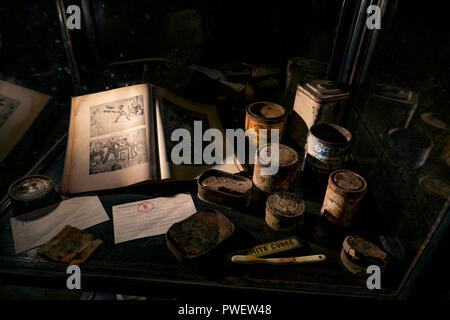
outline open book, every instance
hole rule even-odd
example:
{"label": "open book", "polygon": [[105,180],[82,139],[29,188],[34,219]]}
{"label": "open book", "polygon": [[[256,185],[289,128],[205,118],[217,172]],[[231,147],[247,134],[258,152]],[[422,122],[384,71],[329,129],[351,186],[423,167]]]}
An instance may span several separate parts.
{"label": "open book", "polygon": [[229,145],[215,106],[197,103],[178,96],[162,88],[147,84],[141,84],[73,98],[72,103],[68,143],[61,192],[66,194],[122,187],[145,181],[157,181],[169,179],[178,180],[191,180],[197,178],[207,167],[234,173],[244,170],[233,153],[233,159],[224,159],[222,164],[208,166],[203,164],[173,164],[171,157],[172,148],[179,142],[171,140],[172,132],[179,128],[187,129],[191,135],[191,140],[194,144],[194,121],[201,121],[203,132],[210,127],[222,131],[224,147]]}
{"label": "open book", "polygon": [[0,81],[0,163],[19,141],[31,125],[40,112],[50,99],[50,96],[4,81]]}

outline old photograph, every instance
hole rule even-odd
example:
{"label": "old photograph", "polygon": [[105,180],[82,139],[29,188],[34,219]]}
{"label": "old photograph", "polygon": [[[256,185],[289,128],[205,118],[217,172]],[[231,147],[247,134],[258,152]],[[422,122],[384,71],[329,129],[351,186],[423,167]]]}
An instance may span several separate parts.
{"label": "old photograph", "polygon": [[139,164],[148,162],[147,140],[146,135],[145,128],[139,129],[101,139],[93,140],[90,143],[90,159],[89,174],[92,175],[100,173],[115,171],[134,166]]}
{"label": "old photograph", "polygon": [[[178,141],[172,141],[171,138],[172,132],[180,128],[188,130],[192,139],[194,136],[194,121],[202,121],[202,137],[204,132],[210,128],[210,124],[206,114],[197,112],[183,108],[167,100],[163,100],[161,111],[164,130],[165,141],[168,155],[170,155],[173,147],[178,144]],[[207,145],[211,142],[203,142],[203,150]],[[191,154],[193,158],[194,153],[193,149],[194,145],[192,142],[192,149]],[[193,159],[190,163],[194,163]]]}
{"label": "old photograph", "polygon": [[145,124],[143,97],[144,96],[140,95],[99,105],[91,106],[90,109],[90,134],[91,138],[124,130]]}
{"label": "old photograph", "polygon": [[4,125],[17,108],[20,104],[20,102],[9,97],[0,94],[0,128]]}

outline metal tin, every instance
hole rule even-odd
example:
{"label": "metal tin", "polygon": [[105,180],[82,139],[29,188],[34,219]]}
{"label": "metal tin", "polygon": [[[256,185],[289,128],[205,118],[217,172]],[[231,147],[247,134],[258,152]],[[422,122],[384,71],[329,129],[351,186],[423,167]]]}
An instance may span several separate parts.
{"label": "metal tin", "polygon": [[387,151],[389,158],[394,165],[407,169],[418,169],[424,165],[433,146],[433,142],[427,137],[411,129],[403,128],[397,128],[389,130],[389,142]]}
{"label": "metal tin", "polygon": [[288,59],[286,74],[286,79],[284,93],[284,105],[288,110],[292,110],[296,94],[297,88],[300,82],[304,82],[310,80],[318,79],[322,79],[325,74],[326,70],[327,64],[319,61],[299,57],[295,57]]}
{"label": "metal tin", "polygon": [[293,193],[289,192],[276,192],[268,197],[266,204],[266,209],[265,222],[270,228],[276,231],[289,232],[293,231],[303,226],[304,222],[303,214],[305,209],[305,202],[300,197]]}
{"label": "metal tin", "polygon": [[414,191],[418,207],[418,208],[424,217],[427,223],[430,227],[434,224],[435,220],[445,205],[450,199],[450,184],[440,176],[422,176],[419,180]]}
{"label": "metal tin", "polygon": [[186,262],[200,265],[207,260],[209,256],[218,246],[232,235],[235,229],[233,223],[220,212],[214,209],[204,209],[183,220],[172,225],[166,233],[166,243],[170,251],[174,254],[176,258],[182,262]]}
{"label": "metal tin", "polygon": [[248,206],[251,200],[251,195],[252,181],[245,177],[213,169],[210,169],[203,172],[198,179],[198,197],[205,202],[210,202],[228,207],[242,208]]}
{"label": "metal tin", "polygon": [[361,237],[351,236],[347,236],[343,242],[343,246],[340,257],[343,264],[347,270],[356,275],[367,276],[367,267],[371,265],[376,265],[380,267],[381,272],[384,272],[387,266],[389,259],[388,254],[375,244]]}
{"label": "metal tin", "polygon": [[[265,135],[266,143],[268,143],[271,136],[271,129],[279,129],[279,139],[281,142],[284,132],[287,114],[285,108],[275,103],[262,101],[263,102],[255,102],[249,105],[248,106],[246,111],[245,130],[254,129],[256,134],[249,134],[249,141],[258,148],[259,146],[259,137],[264,133],[259,130],[266,129],[268,134]],[[277,143],[280,141],[274,141]]]}
{"label": "metal tin", "polygon": [[305,122],[309,130],[314,124],[321,122],[325,122],[340,123],[344,113],[345,106],[350,95],[350,91],[340,87],[330,80],[312,80],[302,85],[298,85],[294,106],[294,110]]}
{"label": "metal tin", "polygon": [[276,144],[268,144],[259,148],[256,154],[256,158],[253,176],[253,183],[258,189],[265,192],[282,191],[287,191],[293,189],[295,179],[299,165],[299,155],[294,149],[282,144],[278,144],[279,150],[279,167],[276,174],[270,175],[264,174],[263,170],[265,166],[263,164],[269,162],[264,159],[264,155],[270,153],[272,147]]}
{"label": "metal tin", "polygon": [[422,113],[420,116],[420,122],[417,128],[419,132],[425,135],[430,138],[433,142],[433,147],[428,157],[433,160],[445,162],[450,156],[450,116],[438,113],[428,112],[430,113]]}
{"label": "metal tin", "polygon": [[55,190],[55,186],[52,180],[48,177],[41,175],[33,175],[18,179],[9,186],[8,193],[14,212],[15,213],[23,213],[43,208],[52,205],[60,200]]}
{"label": "metal tin", "polygon": [[363,198],[367,188],[367,184],[364,178],[357,174],[349,170],[338,170],[331,173],[328,180],[328,185],[320,212],[328,221],[338,226],[347,227],[350,225],[352,217],[357,213],[362,199]]}
{"label": "metal tin", "polygon": [[308,136],[303,168],[304,170],[306,165],[309,165],[313,171],[324,173],[329,173],[335,170],[343,168],[348,155],[348,150],[350,146],[350,142],[352,137],[350,132],[346,129],[335,124],[327,123],[320,123],[312,126],[310,129]]}

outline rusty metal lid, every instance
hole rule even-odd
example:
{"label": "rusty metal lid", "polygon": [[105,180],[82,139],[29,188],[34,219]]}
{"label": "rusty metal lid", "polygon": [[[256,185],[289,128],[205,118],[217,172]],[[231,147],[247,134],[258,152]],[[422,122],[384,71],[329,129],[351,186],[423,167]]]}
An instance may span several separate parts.
{"label": "rusty metal lid", "polygon": [[422,113],[420,116],[423,122],[424,122],[433,127],[437,129],[445,130],[449,130],[450,117],[442,114],[429,112],[431,113]]}
{"label": "rusty metal lid", "polygon": [[375,90],[373,96],[379,99],[402,103],[407,104],[416,104],[418,100],[418,94],[411,90],[388,84],[379,84],[375,86]]}
{"label": "rusty metal lid", "polygon": [[297,195],[292,192],[276,192],[270,195],[267,200],[266,205],[266,211],[273,215],[278,216],[285,218],[289,218],[296,219],[304,213],[305,207],[305,202]]}
{"label": "rusty metal lid", "polygon": [[307,82],[303,85],[298,86],[298,89],[307,95],[312,99],[320,103],[332,101],[341,100],[347,99],[350,95],[350,91],[347,90],[339,86],[330,80],[317,79]]}
{"label": "rusty metal lid", "polygon": [[346,192],[361,192],[366,188],[367,184],[364,178],[357,174],[349,170],[338,170],[331,173],[330,178],[336,186]]}
{"label": "rusty metal lid", "polygon": [[247,111],[249,115],[259,120],[264,121],[278,121],[286,116],[286,112],[285,108],[275,103],[262,101],[263,102],[255,102],[251,104],[247,107]]}
{"label": "rusty metal lid", "polygon": [[263,146],[258,150],[258,155],[261,165],[264,166],[265,164],[270,165],[270,158],[272,147],[272,145],[279,145],[279,167],[286,167],[298,163],[300,158],[297,152],[292,148],[282,144],[267,144]]}
{"label": "rusty metal lid", "polygon": [[419,181],[419,185],[426,191],[433,194],[438,197],[443,199],[447,199],[450,195],[450,185],[445,181],[437,177],[422,177]]}
{"label": "rusty metal lid", "polygon": [[364,263],[370,264],[372,263],[384,265],[386,262],[388,257],[386,252],[381,249],[380,247],[366,239],[358,236],[347,236],[343,242],[343,249],[350,259],[356,261],[360,261]]}

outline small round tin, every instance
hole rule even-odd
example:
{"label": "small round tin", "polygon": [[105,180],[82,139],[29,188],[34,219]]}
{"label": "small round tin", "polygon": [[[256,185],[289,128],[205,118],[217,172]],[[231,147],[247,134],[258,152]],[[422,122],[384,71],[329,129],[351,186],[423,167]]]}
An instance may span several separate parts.
{"label": "small round tin", "polygon": [[338,170],[331,173],[328,180],[328,185],[320,212],[328,221],[338,226],[347,227],[349,226],[352,218],[357,212],[361,201],[367,189],[367,184],[363,177],[349,170]]}
{"label": "small round tin", "polygon": [[[258,148],[260,137],[265,139],[266,143],[268,143],[271,136],[271,129],[279,129],[279,139],[281,142],[284,132],[287,114],[285,108],[277,104],[270,102],[263,101],[261,102],[255,102],[249,105],[248,106],[246,111],[245,130],[254,129],[254,133],[249,134],[249,141]],[[259,130],[266,129],[266,133]],[[274,141],[277,143],[280,141]]]}
{"label": "small round tin", "polygon": [[[295,179],[299,165],[299,155],[294,149],[282,144],[268,144],[259,148],[256,154],[256,158],[253,176],[253,183],[258,189],[265,192],[282,191],[287,191],[293,189]],[[263,170],[269,166],[265,165],[270,161],[265,157],[273,151],[271,149],[278,145],[279,151],[279,164],[277,173],[273,174],[265,174]]]}
{"label": "small round tin", "polygon": [[306,166],[310,167],[313,171],[321,173],[328,173],[343,168],[345,162],[348,154],[348,150],[350,146],[350,142],[352,137],[351,133],[346,129],[338,125],[330,123],[320,123],[314,125],[311,127],[307,137],[307,144],[304,162],[304,171]]}
{"label": "small round tin", "polygon": [[304,221],[303,216],[305,208],[305,202],[300,197],[293,193],[289,192],[275,192],[268,197],[266,204],[266,211],[265,222],[270,228],[276,231],[289,232],[294,230],[303,226]]}
{"label": "small round tin", "polygon": [[56,201],[57,197],[54,184],[50,178],[40,175],[33,175],[31,176],[24,177],[17,180],[11,184],[8,190],[8,194],[15,213],[21,213],[36,210],[51,205]]}

